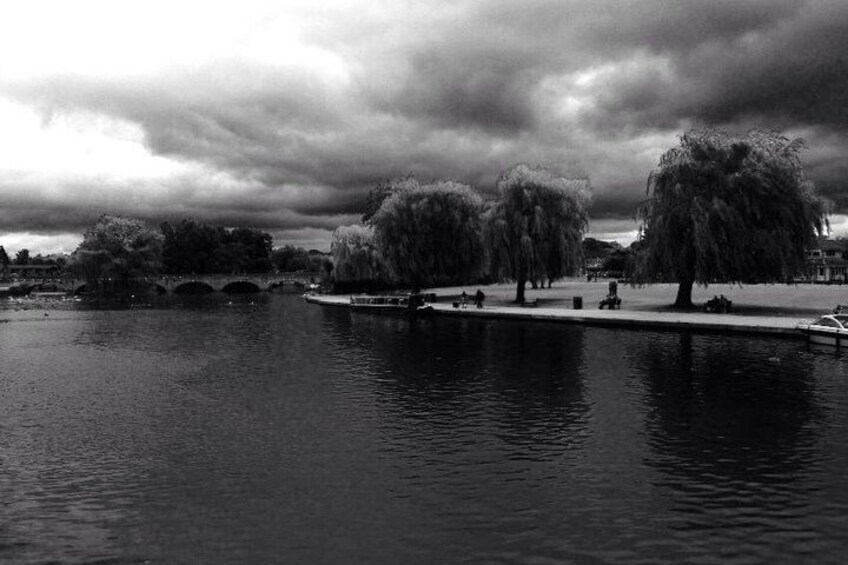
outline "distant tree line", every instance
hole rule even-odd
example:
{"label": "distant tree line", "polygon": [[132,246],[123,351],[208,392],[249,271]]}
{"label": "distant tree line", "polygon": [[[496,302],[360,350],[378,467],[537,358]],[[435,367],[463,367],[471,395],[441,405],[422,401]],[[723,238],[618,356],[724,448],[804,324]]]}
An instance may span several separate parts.
{"label": "distant tree line", "polygon": [[270,259],[275,269],[279,272],[286,272],[290,273],[299,272],[324,273],[332,268],[332,263],[326,253],[313,249],[308,250],[290,244],[273,250]]}
{"label": "distant tree line", "polygon": [[174,223],[166,222],[157,227],[141,219],[121,216],[103,215],[83,233],[83,240],[70,257],[65,269],[71,274],[85,278],[96,289],[103,292],[118,292],[134,290],[146,277],[163,274],[170,275],[232,274],[300,271],[321,272],[327,268],[328,259],[322,253],[288,245],[279,249],[274,249],[271,235],[260,230],[247,228],[228,228],[206,224],[192,219],[184,219]]}
{"label": "distant tree line", "polygon": [[120,292],[128,290],[141,279],[154,275],[185,275],[287,272],[305,272],[323,275],[333,268],[326,253],[289,245],[274,249],[271,235],[260,230],[247,228],[227,228],[186,219],[173,223],[166,222],[157,227],[141,219],[114,215],[103,215],[83,233],[83,240],[74,252],[68,255],[31,256],[28,249],[20,249],[12,259],[0,245],[0,268],[12,265],[57,265],[70,275],[84,278],[95,288],[103,292]]}
{"label": "distant tree line", "polygon": [[66,264],[69,256],[62,254],[54,254],[46,255],[38,254],[31,256],[30,251],[26,248],[18,250],[15,255],[14,259],[11,259],[4,247],[0,244],[0,267],[6,267],[10,265],[54,265],[62,267]]}
{"label": "distant tree line", "polygon": [[625,247],[614,241],[605,241],[589,237],[583,240],[584,262],[585,275],[590,279],[594,277],[603,277],[627,280],[633,280],[636,273],[636,259],[641,242],[637,240],[629,246]]}

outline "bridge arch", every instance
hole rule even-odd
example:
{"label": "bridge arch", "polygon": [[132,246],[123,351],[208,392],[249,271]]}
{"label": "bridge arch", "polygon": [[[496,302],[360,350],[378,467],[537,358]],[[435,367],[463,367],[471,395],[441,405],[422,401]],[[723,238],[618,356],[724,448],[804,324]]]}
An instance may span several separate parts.
{"label": "bridge arch", "polygon": [[204,282],[198,281],[190,281],[177,285],[174,289],[174,294],[205,294],[214,292],[215,290],[212,286]]}
{"label": "bridge arch", "polygon": [[223,287],[222,292],[229,294],[244,294],[257,293],[261,291],[261,288],[255,283],[247,281],[233,281]]}

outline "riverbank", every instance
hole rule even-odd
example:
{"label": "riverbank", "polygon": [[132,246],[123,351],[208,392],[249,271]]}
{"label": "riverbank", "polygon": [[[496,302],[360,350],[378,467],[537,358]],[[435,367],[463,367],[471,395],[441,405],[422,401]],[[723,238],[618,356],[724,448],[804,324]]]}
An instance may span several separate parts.
{"label": "riverbank", "polygon": [[[598,302],[606,295],[608,281],[569,280],[555,284],[549,289],[527,289],[526,300],[536,302],[536,307],[523,307],[513,303],[515,289],[513,285],[491,285],[479,287],[486,295],[484,308],[454,308],[453,304],[464,290],[472,296],[478,287],[455,287],[430,290],[439,297],[433,305],[434,312],[440,315],[525,320],[540,320],[582,324],[637,328],[674,329],[802,337],[795,327],[800,322],[832,310],[836,304],[848,304],[848,287],[811,285],[754,285],[746,286],[720,285],[693,289],[693,302],[699,306],[716,295],[723,295],[733,302],[733,312],[726,314],[705,313],[701,311],[679,312],[669,308],[676,294],[676,285],[663,284],[638,287],[619,285],[617,294],[623,299],[620,310],[598,310]],[[350,306],[350,295],[316,295],[308,298],[311,303],[332,306]],[[574,296],[582,299],[582,309],[574,309]]]}

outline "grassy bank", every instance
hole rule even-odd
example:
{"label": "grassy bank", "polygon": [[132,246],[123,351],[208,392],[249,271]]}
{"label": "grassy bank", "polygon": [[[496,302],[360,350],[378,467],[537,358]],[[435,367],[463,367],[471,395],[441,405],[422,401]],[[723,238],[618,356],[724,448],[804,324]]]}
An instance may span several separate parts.
{"label": "grassy bank", "polygon": [[[706,288],[696,286],[693,290],[693,301],[698,307],[715,295],[723,295],[733,302],[733,314],[771,316],[808,317],[830,311],[838,304],[848,305],[848,286],[800,284],[796,285],[711,285]],[[583,279],[572,279],[555,283],[550,289],[526,289],[527,300],[538,299],[541,306],[572,308],[574,296],[582,296],[583,307],[596,309],[599,301],[607,294],[609,280],[587,282]],[[676,296],[677,284],[658,284],[635,287],[619,283],[618,294],[622,299],[622,310],[668,312]],[[437,289],[437,293],[448,298],[458,297],[463,290],[472,295],[480,287],[486,295],[486,305],[511,305],[515,295],[515,284],[496,284],[498,285],[457,287]]]}

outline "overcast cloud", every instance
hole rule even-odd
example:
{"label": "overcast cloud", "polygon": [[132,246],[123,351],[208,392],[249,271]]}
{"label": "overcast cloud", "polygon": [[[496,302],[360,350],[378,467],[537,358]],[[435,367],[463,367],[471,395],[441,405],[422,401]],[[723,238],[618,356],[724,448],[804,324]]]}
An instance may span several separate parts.
{"label": "overcast cloud", "polygon": [[102,213],[128,214],[157,222],[188,217],[229,226],[252,226],[274,233],[275,242],[326,248],[333,228],[358,221],[368,189],[384,179],[412,174],[422,180],[453,178],[491,195],[497,174],[516,162],[527,162],[590,178],[594,189],[591,235],[624,240],[634,231],[633,208],[644,197],[647,174],[685,128],[709,125],[742,132],[751,127],[775,128],[807,140],[806,166],[823,193],[836,203],[835,225],[843,225],[848,208],[848,110],[848,4],[842,0],[659,1],[559,0],[418,2],[84,2],[27,2],[5,7],[0,26],[0,243],[13,250],[28,240],[36,251],[72,250],[82,231]]}

